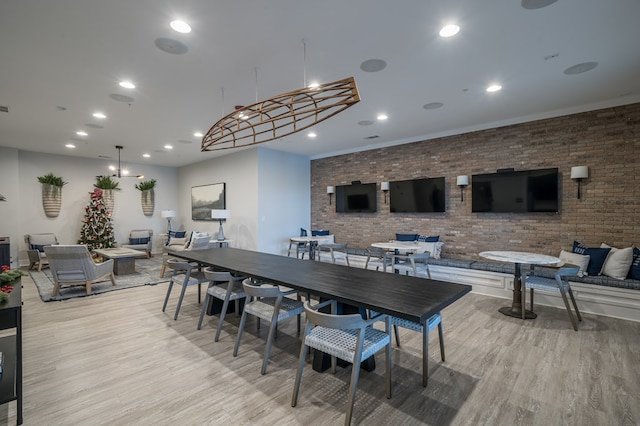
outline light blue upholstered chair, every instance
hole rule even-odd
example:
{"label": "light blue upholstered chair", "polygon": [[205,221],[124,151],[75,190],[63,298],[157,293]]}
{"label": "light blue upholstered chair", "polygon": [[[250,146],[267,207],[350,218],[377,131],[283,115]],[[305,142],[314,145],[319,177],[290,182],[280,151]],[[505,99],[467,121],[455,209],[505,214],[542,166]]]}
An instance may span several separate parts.
{"label": "light blue upholstered chair", "polygon": [[[335,302],[331,300],[312,306],[308,302],[304,305],[307,322],[300,352],[298,370],[296,376],[291,403],[292,407],[296,406],[308,348],[317,349],[331,356],[331,371],[335,374],[336,358],[352,363],[351,381],[346,404],[345,426],[351,422],[361,362],[385,348],[385,365],[386,397],[391,399],[391,344],[389,316],[383,315],[364,321],[360,314],[338,315],[323,313],[317,310],[332,303],[332,312],[335,312]],[[385,320],[385,332],[373,328],[372,323]]]}
{"label": "light blue upholstered chair", "polygon": [[129,239],[127,243],[121,245],[121,247],[135,250],[144,251],[149,259],[152,255],[152,241],[153,231],[150,229],[141,229],[137,230],[133,230],[130,232]]}
{"label": "light blue upholstered chair", "polygon": [[57,237],[52,233],[40,233],[38,234],[29,234],[25,236],[25,241],[27,245],[27,253],[30,264],[29,269],[33,269],[37,264],[39,272],[43,267],[48,266],[48,260],[43,246],[53,245],[57,245],[58,243]]}
{"label": "light blue upholstered chair", "polygon": [[113,286],[116,286],[115,278],[113,273],[114,261],[111,259],[101,263],[95,263],[86,245],[53,245],[44,247],[54,282],[54,287],[52,292],[52,296],[58,295],[61,285],[85,285],[87,295],[91,294],[91,284],[109,278]]}
{"label": "light blue upholstered chair", "polygon": [[572,276],[576,276],[579,272],[579,267],[572,265],[567,265],[564,267],[560,267],[554,275],[553,279],[534,275],[526,277],[524,287],[521,292],[522,318],[525,319],[526,288],[530,289],[530,310],[533,311],[534,303],[534,289],[545,292],[560,294],[562,298],[574,330],[577,331],[578,329],[576,320],[573,315],[567,298],[567,294],[569,295],[575,310],[578,321],[582,321],[570,284],[566,278]]}
{"label": "light blue upholstered chair", "polygon": [[303,302],[285,297],[284,296],[298,292],[294,291],[282,292],[278,287],[267,283],[261,284],[252,282],[251,279],[244,279],[243,285],[247,298],[244,307],[239,328],[237,340],[233,353],[234,358],[237,356],[244,328],[246,323],[247,315],[253,315],[260,319],[270,321],[270,326],[264,356],[261,374],[266,374],[271,348],[277,329],[278,322],[297,316],[298,324],[298,334],[300,330],[300,316],[304,311]]}
{"label": "light blue upholstered chair", "polygon": [[223,304],[217,329],[214,341],[217,342],[219,338],[230,301],[235,301],[235,312],[239,316],[239,301],[247,296],[246,295],[242,282],[246,277],[234,277],[228,272],[220,272],[214,271],[208,267],[203,271],[206,279],[210,281],[202,308],[197,328],[200,331],[206,310],[212,297],[222,300]]}

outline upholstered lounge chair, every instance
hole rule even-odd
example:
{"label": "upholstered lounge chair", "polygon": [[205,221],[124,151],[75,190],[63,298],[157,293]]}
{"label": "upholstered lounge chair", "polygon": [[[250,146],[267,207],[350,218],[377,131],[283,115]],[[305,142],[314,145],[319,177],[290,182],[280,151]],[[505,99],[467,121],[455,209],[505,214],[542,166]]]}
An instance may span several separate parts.
{"label": "upholstered lounge chair", "polygon": [[48,266],[48,260],[43,246],[52,245],[57,245],[58,241],[54,233],[40,233],[38,234],[29,234],[25,236],[25,241],[27,245],[27,253],[30,264],[29,269],[33,269],[37,264],[39,272],[43,267]]}
{"label": "upholstered lounge chair", "polygon": [[150,229],[140,229],[138,230],[133,230],[130,232],[128,244],[121,244],[121,247],[126,248],[143,251],[147,253],[147,258],[151,258],[152,243],[152,239],[153,231]]}
{"label": "upholstered lounge chair", "polygon": [[112,259],[98,264],[94,262],[86,246],[84,245],[53,245],[44,247],[49,263],[55,285],[52,293],[52,297],[58,295],[61,285],[86,285],[86,294],[91,294],[91,284],[109,278],[113,285],[116,285],[115,278],[113,272],[114,261]]}

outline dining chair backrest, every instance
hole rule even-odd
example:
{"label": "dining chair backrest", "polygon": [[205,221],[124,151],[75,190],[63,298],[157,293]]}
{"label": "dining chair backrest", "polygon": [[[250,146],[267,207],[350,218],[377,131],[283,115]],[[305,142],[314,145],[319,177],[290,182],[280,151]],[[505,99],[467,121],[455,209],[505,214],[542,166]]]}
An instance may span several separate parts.
{"label": "dining chair backrest", "polygon": [[247,296],[250,296],[254,298],[265,298],[269,297],[278,298],[282,299],[282,293],[278,287],[270,284],[265,284],[255,283],[248,279],[243,280],[243,286],[245,290]]}
{"label": "dining chair backrest", "polygon": [[167,267],[168,267],[174,270],[174,276],[183,272],[190,276],[191,271],[193,267],[189,262],[179,259],[173,258],[169,258],[167,261]]}
{"label": "dining chair backrest", "polygon": [[207,268],[203,271],[206,279],[215,283],[221,282],[225,282],[232,281],[233,277],[230,272],[224,271],[214,271],[210,268]]}
{"label": "dining chair backrest", "polygon": [[363,317],[359,313],[342,315],[329,314],[318,311],[316,306],[312,306],[308,301],[304,306],[307,320],[314,325],[335,329],[358,329],[363,330],[369,323],[361,318]]}

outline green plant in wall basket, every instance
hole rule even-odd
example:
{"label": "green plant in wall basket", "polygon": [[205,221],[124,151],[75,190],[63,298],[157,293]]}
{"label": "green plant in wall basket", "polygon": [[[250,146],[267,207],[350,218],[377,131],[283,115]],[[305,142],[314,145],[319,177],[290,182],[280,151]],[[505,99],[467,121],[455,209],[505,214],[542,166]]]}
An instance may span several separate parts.
{"label": "green plant in wall basket", "polygon": [[151,179],[146,181],[142,181],[134,186],[141,192],[141,204],[144,215],[149,216],[153,215],[155,200],[154,188],[156,183],[156,179]]}
{"label": "green plant in wall basket", "polygon": [[95,188],[103,189],[103,199],[106,206],[109,211],[112,212],[115,204],[115,198],[114,191],[119,191],[119,181],[117,181],[110,176],[96,176],[96,182],[94,185]]}
{"label": "green plant in wall basket", "polygon": [[61,208],[62,198],[62,187],[68,183],[61,177],[57,176],[52,173],[49,173],[45,175],[37,177],[37,179],[42,185],[42,200],[45,213],[47,217],[58,217]]}

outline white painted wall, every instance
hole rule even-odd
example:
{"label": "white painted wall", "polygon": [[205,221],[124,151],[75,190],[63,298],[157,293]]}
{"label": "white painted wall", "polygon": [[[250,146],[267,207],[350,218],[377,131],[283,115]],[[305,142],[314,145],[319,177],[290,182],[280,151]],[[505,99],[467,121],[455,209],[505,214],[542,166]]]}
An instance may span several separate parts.
{"label": "white painted wall", "polygon": [[10,148],[4,148],[0,147],[0,193],[6,197],[7,201],[3,202],[0,201],[0,236],[9,237],[11,242],[10,248],[11,264],[12,268],[18,268],[18,246],[16,242],[21,238],[19,230],[20,214],[20,191],[17,184],[19,171],[18,150]]}
{"label": "white painted wall", "polygon": [[[96,175],[109,173],[107,167],[109,162],[104,160],[45,154],[25,151],[19,151],[14,161],[17,166],[16,173],[10,177],[11,186],[17,188],[16,204],[11,203],[11,209],[17,211],[18,219],[13,221],[9,216],[12,250],[16,250],[21,265],[27,264],[26,245],[24,241],[24,234],[47,232],[55,233],[61,243],[66,244],[76,243],[79,236],[85,209],[89,201]],[[162,238],[159,234],[166,232],[166,219],[160,218],[160,211],[172,204],[178,191],[177,186],[177,168],[163,167],[129,163],[128,167],[137,174],[145,174],[145,179],[156,179],[154,215],[148,217],[143,214],[140,202],[140,192],[133,186],[140,181],[133,178],[119,178],[121,190],[116,192],[113,216],[115,238],[118,243],[126,243],[131,229],[152,229],[154,233],[153,249],[156,253],[161,251]],[[55,218],[47,218],[42,207],[41,194],[41,185],[36,178],[50,172],[62,177],[68,184],[63,187],[63,199],[60,215]],[[0,233],[4,233],[4,214],[0,221]]]}
{"label": "white painted wall", "polygon": [[191,221],[191,187],[224,182],[226,186],[226,208],[230,210],[230,218],[223,223],[225,238],[232,240],[231,247],[278,254],[286,254],[285,242],[289,236],[298,234],[300,226],[308,226],[310,222],[310,162],[307,157],[295,155],[260,147],[247,150],[179,168],[178,179],[180,188],[179,203],[175,208],[178,213],[176,229],[191,231],[209,232],[217,235],[219,225],[217,221]]}
{"label": "white painted wall", "polygon": [[286,255],[290,237],[300,233],[300,228],[310,229],[310,160],[306,157],[288,154],[283,152],[262,148],[258,150],[259,169],[257,221],[258,225],[258,251]]}

